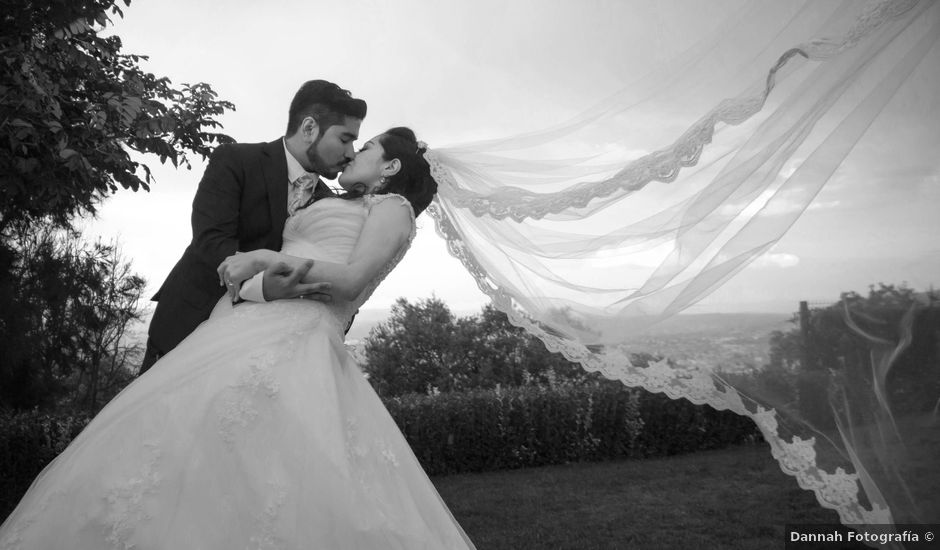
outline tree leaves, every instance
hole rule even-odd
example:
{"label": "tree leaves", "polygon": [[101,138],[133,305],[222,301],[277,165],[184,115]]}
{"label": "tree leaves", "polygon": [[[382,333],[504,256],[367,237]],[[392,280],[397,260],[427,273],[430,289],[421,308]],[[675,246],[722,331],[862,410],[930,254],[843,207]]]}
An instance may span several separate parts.
{"label": "tree leaves", "polygon": [[210,86],[203,83],[174,86],[169,79],[144,72],[138,65],[146,56],[122,53],[119,36],[99,37],[100,30],[110,23],[108,14],[122,14],[114,0],[89,0],[78,3],[49,0],[35,0],[26,11],[13,0],[0,0],[0,9],[5,15],[0,26],[0,133],[4,139],[0,140],[0,239],[10,225],[47,219],[65,228],[75,216],[94,212],[96,204],[119,189],[147,190],[153,181],[151,171],[125,154],[128,149],[152,155],[161,162],[190,167],[191,154],[206,158],[216,145],[234,141],[218,131],[221,126],[217,118],[235,106],[219,99]]}
{"label": "tree leaves", "polygon": [[[145,280],[133,272],[115,244],[84,242],[76,232],[46,229],[18,232],[11,248],[0,248],[0,266],[12,276],[0,280],[0,341],[4,342],[4,352],[0,357],[0,407],[29,408],[35,406],[52,405],[63,399],[78,402],[84,401],[92,409],[114,392],[106,392],[108,375],[103,375],[103,365],[112,360],[123,361],[125,372],[136,359],[135,344],[129,344],[124,337],[133,323],[141,318],[142,312],[139,302],[146,284]],[[97,380],[94,385],[88,387],[87,380]]]}
{"label": "tree leaves", "polygon": [[[6,346],[0,357],[0,404],[35,405],[62,392],[63,384],[87,384],[88,406],[93,409],[106,390],[98,374],[103,356],[131,357],[112,346],[134,313],[144,282],[100,245],[82,248],[71,239],[50,240],[47,232],[57,228],[70,228],[74,217],[94,212],[97,203],[121,189],[148,190],[154,178],[147,165],[131,159],[130,150],[146,154],[163,162],[188,165],[192,154],[206,158],[216,145],[234,141],[220,132],[218,118],[234,105],[220,100],[208,84],[174,86],[169,79],[143,71],[138,64],[147,56],[123,53],[120,37],[98,35],[114,15],[123,15],[115,0],[32,0],[25,7],[21,0],[0,0],[0,143],[0,342]],[[76,372],[88,374],[85,383],[68,378]],[[28,387],[37,391],[26,396],[17,394]]]}
{"label": "tree leaves", "polygon": [[541,341],[510,323],[504,314],[492,306],[486,306],[478,316],[456,318],[444,302],[434,297],[412,304],[402,297],[397,300],[387,321],[373,329],[364,344],[365,369],[373,386],[381,396],[394,396],[412,392],[425,393],[461,391],[473,388],[490,388],[543,383],[552,384],[559,380],[581,382],[598,378],[557,354],[550,353]]}

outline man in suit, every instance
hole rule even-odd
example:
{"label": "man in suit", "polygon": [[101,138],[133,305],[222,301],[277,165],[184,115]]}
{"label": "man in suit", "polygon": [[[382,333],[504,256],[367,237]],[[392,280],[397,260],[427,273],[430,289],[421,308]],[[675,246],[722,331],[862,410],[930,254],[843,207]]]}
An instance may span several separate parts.
{"label": "man in suit", "polygon": [[[286,136],[269,143],[222,145],[213,152],[194,199],[191,219],[193,239],[153,299],[158,302],[148,332],[147,348],[140,373],[145,372],[163,355],[171,351],[209,316],[214,306],[227,290],[219,284],[217,268],[226,257],[236,253],[263,248],[279,250],[282,244],[282,233],[287,217],[303,206],[333,193],[318,177],[334,178],[355,156],[354,144],[367,108],[366,103],[335,84],[320,79],[303,83],[291,102]],[[299,273],[292,277],[279,277],[278,297],[296,297],[300,292],[294,290],[299,281]],[[317,294],[314,298],[329,299],[329,295]],[[303,292],[311,292],[308,284]]]}

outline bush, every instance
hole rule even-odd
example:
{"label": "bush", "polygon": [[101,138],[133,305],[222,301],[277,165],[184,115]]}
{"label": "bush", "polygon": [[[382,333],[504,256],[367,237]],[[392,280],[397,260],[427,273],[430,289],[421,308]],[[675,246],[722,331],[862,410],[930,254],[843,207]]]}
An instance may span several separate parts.
{"label": "bush", "polygon": [[695,405],[685,400],[673,401],[662,395],[628,389],[615,382],[585,385],[565,385],[553,388],[533,386],[432,395],[413,394],[386,400],[386,406],[404,434],[422,465],[432,475],[529,467],[580,461],[593,461],[632,457],[660,456],[720,447],[753,440],[759,434],[752,420],[733,413]]}
{"label": "bush", "polygon": [[84,415],[42,413],[38,411],[11,413],[0,410],[0,519],[9,514],[35,478],[47,464],[66,448],[73,438],[77,436],[90,420],[90,416]]}
{"label": "bush", "polygon": [[632,455],[634,441],[642,429],[635,392],[613,385],[567,385],[555,388],[532,386],[431,395],[414,394],[386,400],[386,405],[428,473],[436,474],[518,468],[577,461],[610,459]]}
{"label": "bush", "polygon": [[730,411],[720,411],[706,405],[696,405],[684,399],[674,400],[664,395],[640,391],[639,410],[643,425],[643,429],[636,443],[637,450],[643,457],[664,456],[726,447],[730,445],[751,442],[761,437],[755,423],[749,418]]}

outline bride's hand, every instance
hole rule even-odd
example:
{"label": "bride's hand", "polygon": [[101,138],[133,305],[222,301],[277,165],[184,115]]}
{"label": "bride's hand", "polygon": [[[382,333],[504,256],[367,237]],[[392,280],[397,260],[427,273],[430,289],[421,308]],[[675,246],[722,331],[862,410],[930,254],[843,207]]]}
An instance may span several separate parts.
{"label": "bride's hand", "polygon": [[256,250],[245,253],[238,252],[226,258],[219,266],[217,270],[221,287],[225,286],[230,298],[234,299],[242,282],[265,270],[273,260],[269,250]]}

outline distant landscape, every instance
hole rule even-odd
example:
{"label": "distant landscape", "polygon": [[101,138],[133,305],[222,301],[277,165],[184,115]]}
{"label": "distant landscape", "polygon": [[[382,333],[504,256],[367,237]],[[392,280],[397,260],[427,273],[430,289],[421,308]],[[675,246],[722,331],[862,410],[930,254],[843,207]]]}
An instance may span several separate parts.
{"label": "distant landscape", "polygon": [[[745,368],[764,365],[769,361],[769,336],[775,330],[788,330],[794,327],[791,314],[771,313],[703,313],[678,315],[651,328],[643,334],[628,341],[637,351],[667,356],[674,359],[688,359],[694,357],[707,363],[720,365],[723,370],[731,372]],[[363,340],[373,328],[387,319],[390,310],[378,309],[363,309],[357,316],[346,340],[353,346]],[[479,312],[454,312],[458,316],[474,315]]]}
{"label": "distant landscape", "polygon": [[767,313],[705,313],[678,315],[653,327],[644,334],[628,341],[638,350],[675,359],[687,359],[694,358],[709,365],[717,365],[722,371],[731,372],[764,365],[769,362],[769,341],[771,333],[777,330],[786,331],[796,327],[791,321],[793,314]]}
{"label": "distant landscape", "polygon": [[[769,335],[776,330],[788,330],[795,326],[790,321],[792,314],[770,313],[703,313],[699,314],[680,314],[651,328],[627,342],[638,352],[645,352],[677,359],[697,358],[729,372],[766,364],[769,358]],[[347,336],[347,342],[354,347],[368,336],[372,329],[386,320],[390,314],[390,309],[363,309],[358,314]],[[146,325],[149,321],[149,315],[135,337],[141,340],[145,338]],[[478,314],[479,311],[455,312],[458,317]]]}

